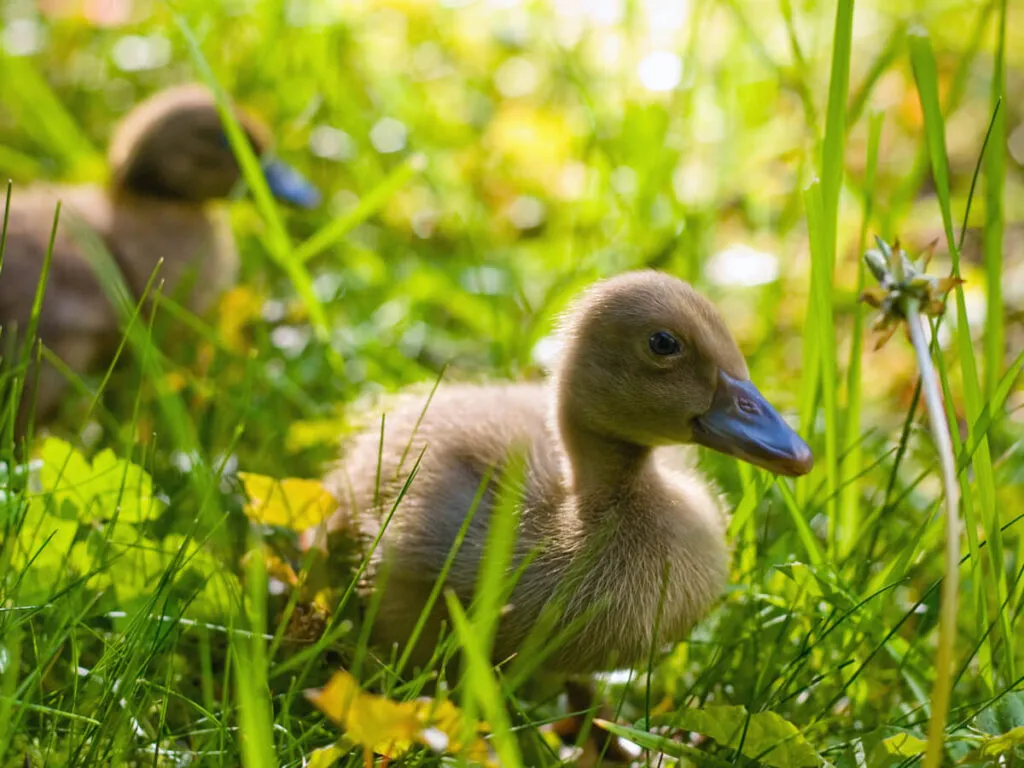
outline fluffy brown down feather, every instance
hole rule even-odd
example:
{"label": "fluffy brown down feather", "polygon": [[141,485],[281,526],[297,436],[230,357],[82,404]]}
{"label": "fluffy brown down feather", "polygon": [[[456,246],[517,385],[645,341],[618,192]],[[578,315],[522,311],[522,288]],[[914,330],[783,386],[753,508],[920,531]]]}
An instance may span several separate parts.
{"label": "fluffy brown down feather", "polygon": [[[363,584],[367,591],[383,589],[373,637],[387,656],[392,644],[405,645],[485,476],[492,475],[446,583],[466,606],[471,601],[504,466],[515,451],[528,458],[524,484],[516,491],[521,506],[515,562],[535,553],[514,590],[499,625],[493,657],[497,663],[519,652],[546,605],[559,606],[553,632],[575,626],[564,644],[542,643],[531,652],[546,673],[576,674],[644,663],[654,641],[659,645],[681,640],[720,594],[727,577],[728,557],[721,504],[706,482],[679,462],[679,451],[664,447],[690,442],[690,419],[708,409],[719,368],[746,379],[746,364],[716,310],[684,282],[650,270],[623,275],[593,286],[565,317],[561,330],[564,354],[551,380],[545,384],[441,385],[425,413],[426,394],[403,394],[387,411],[382,446],[379,420],[354,438],[326,481],[339,507],[323,529],[307,532],[306,543],[335,544],[355,540],[365,547],[374,539],[422,451],[422,460],[385,533]],[[686,349],[677,366],[652,358],[647,344],[651,331],[666,327],[685,341]],[[446,614],[440,601],[412,658],[418,665],[427,662]]]}

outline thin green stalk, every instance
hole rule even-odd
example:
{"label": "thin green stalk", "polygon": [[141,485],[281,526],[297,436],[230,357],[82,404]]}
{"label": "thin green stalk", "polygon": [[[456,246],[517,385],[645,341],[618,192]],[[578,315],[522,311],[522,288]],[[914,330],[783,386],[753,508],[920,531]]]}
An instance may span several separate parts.
{"label": "thin green stalk", "polygon": [[[481,632],[479,623],[470,621],[453,591],[446,591],[445,596],[453,627],[460,643],[466,668],[465,678],[468,700],[464,705],[467,724],[475,720],[471,714],[480,708],[493,730],[493,742],[502,766],[514,768],[523,764],[519,748],[514,736],[500,686],[489,663],[487,632]],[[486,620],[487,616],[480,616],[480,620]]]}
{"label": "thin green stalk", "polygon": [[1005,341],[1002,271],[1004,225],[1004,193],[1006,173],[1006,124],[1005,109],[998,108],[1006,101],[1006,73],[1005,58],[1007,2],[1003,0],[1000,4],[991,99],[994,117],[991,129],[991,141],[985,156],[985,183],[986,199],[983,254],[986,271],[987,312],[986,316],[984,392],[990,396],[1002,372]]}
{"label": "thin green stalk", "polygon": [[[820,217],[817,236],[811,235],[812,267],[811,301],[808,311],[808,326],[822,329],[820,334],[805,334],[804,355],[805,386],[801,395],[801,422],[809,436],[813,426],[810,420],[820,386],[824,410],[826,449],[825,463],[831,541],[834,546],[838,523],[838,505],[836,499],[838,484],[838,410],[836,394],[837,377],[833,327],[832,285],[835,260],[840,195],[844,174],[843,166],[846,137],[846,114],[849,86],[854,0],[839,0],[836,10],[825,135],[821,146],[820,191],[810,195],[820,195]],[[797,497],[802,502],[806,501],[809,486],[806,480],[797,481]]]}
{"label": "thin green stalk", "polygon": [[945,572],[942,586],[938,645],[936,653],[936,676],[933,688],[926,754],[923,768],[937,768],[942,762],[945,744],[945,732],[950,702],[954,661],[959,584],[960,535],[959,514],[959,490],[953,448],[935,372],[930,355],[928,339],[925,334],[916,299],[908,299],[907,322],[922,378],[922,387],[932,433],[940,461],[945,499],[946,523]]}
{"label": "thin green stalk", "polygon": [[[860,508],[862,452],[861,430],[863,329],[865,306],[862,302],[857,302],[854,309],[851,346],[847,377],[847,397],[846,420],[843,431],[845,459],[841,465],[840,528],[843,545],[840,552],[844,554],[848,553],[857,539],[860,528]],[[878,112],[870,116],[864,191],[863,215],[857,253],[863,253],[866,247],[869,224],[872,216],[878,153],[884,113]],[[865,267],[863,261],[858,260],[857,295],[861,294],[865,286]]]}
{"label": "thin green stalk", "polygon": [[259,540],[254,538],[249,546],[248,571],[248,618],[249,636],[232,640],[231,646],[239,666],[236,682],[239,708],[239,729],[243,765],[247,768],[274,768],[276,764],[273,734],[273,713],[267,676],[268,668],[264,634],[267,616],[267,575]]}
{"label": "thin green stalk", "polygon": [[[814,318],[806,337],[817,337],[817,343],[821,394],[824,414],[825,465],[829,530],[829,552],[834,558],[837,544],[838,438],[837,370],[832,293],[832,277],[834,260],[829,254],[834,254],[835,237],[828,237],[829,218],[823,209],[823,186],[815,182],[807,189],[805,197],[812,260],[811,271],[811,313]],[[800,500],[803,507],[806,498]]]}
{"label": "thin green stalk", "polygon": [[211,67],[206,59],[190,26],[183,16],[174,14],[175,21],[186,42],[194,62],[206,84],[213,94],[228,138],[251,194],[267,226],[266,246],[272,259],[288,277],[307,310],[316,335],[324,343],[328,360],[338,372],[343,367],[340,357],[329,343],[331,331],[325,310],[314,289],[312,279],[302,262],[294,258],[292,242],[286,230],[256,156],[234,114],[230,100],[221,87]]}
{"label": "thin green stalk", "polygon": [[352,208],[320,229],[294,250],[293,258],[298,262],[303,264],[333,245],[379,210],[391,197],[415,175],[423,170],[426,165],[425,156],[417,154],[410,157],[395,169]]}
{"label": "thin green stalk", "polygon": [[[918,27],[909,36],[911,61],[924,118],[925,131],[937,197],[941,210],[944,230],[955,277],[960,276],[960,253],[954,234],[951,210],[949,169],[945,146],[945,128],[938,97],[938,76],[934,53],[928,33]],[[1002,604],[1007,593],[1006,573],[1000,554],[1003,550],[996,500],[995,476],[987,437],[983,436],[973,462],[977,484],[977,497],[984,526],[993,546],[989,553],[991,576],[996,586],[996,598]],[[954,290],[956,321],[955,341],[962,377],[963,393],[969,425],[977,424],[983,411],[984,399],[978,377],[978,366],[962,286],[957,285]],[[1003,657],[1009,678],[1014,678],[1014,634],[1007,611],[1000,618],[1000,637],[1006,649]],[[995,669],[990,672],[990,687],[995,685]],[[968,440],[975,439],[969,427]],[[965,504],[965,515],[970,513]]]}

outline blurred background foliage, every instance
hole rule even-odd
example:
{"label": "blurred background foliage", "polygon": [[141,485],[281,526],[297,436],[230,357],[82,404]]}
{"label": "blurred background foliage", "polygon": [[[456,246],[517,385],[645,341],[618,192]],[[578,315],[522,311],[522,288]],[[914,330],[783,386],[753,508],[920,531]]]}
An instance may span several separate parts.
{"label": "blurred background foliage", "polygon": [[[289,217],[297,241],[349,212],[419,152],[426,166],[384,199],[379,212],[311,261],[319,297],[330,306],[335,348],[346,362],[343,371],[329,369],[282,277],[263,257],[260,222],[247,204],[234,209],[250,295],[234,296],[229,324],[257,313],[267,322],[255,330],[260,361],[270,375],[284,377],[306,396],[291,404],[290,419],[313,415],[366,389],[432,377],[445,361],[466,374],[530,372],[543,362],[551,316],[580,285],[600,275],[645,265],[667,269],[698,284],[720,303],[753,363],[754,375],[786,407],[793,406],[809,269],[801,192],[813,176],[830,58],[832,13],[818,3],[762,2],[515,2],[439,3],[430,1],[161,3],[130,0],[4,2],[4,96],[0,122],[0,172],[15,180],[102,180],[101,154],[112,124],[140,99],[161,86],[199,78],[173,13],[190,25],[223,88],[277,127],[279,153],[298,164],[329,196],[323,210]],[[851,112],[837,277],[841,342],[848,337],[856,280],[867,111],[885,112],[871,231],[921,247],[942,233],[922,153],[922,120],[904,47],[908,20],[922,21],[934,35],[949,118],[947,133],[957,203],[962,208],[989,120],[993,10],[992,2],[862,3],[855,13]],[[1017,224],[1024,209],[1021,27],[1010,7],[1006,112],[1009,153],[1004,288],[1012,351],[1023,344],[1024,242]],[[864,387],[872,419],[906,403],[912,367],[904,348],[867,354]],[[983,332],[986,304],[977,237],[969,237],[964,272],[969,315]],[[975,219],[982,220],[984,199],[974,202]]]}

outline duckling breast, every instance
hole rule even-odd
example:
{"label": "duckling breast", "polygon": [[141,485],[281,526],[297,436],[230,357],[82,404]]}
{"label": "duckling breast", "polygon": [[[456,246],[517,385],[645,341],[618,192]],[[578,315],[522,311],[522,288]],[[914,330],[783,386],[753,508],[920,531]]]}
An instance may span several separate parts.
{"label": "duckling breast", "polygon": [[133,293],[140,296],[157,268],[162,291],[198,314],[204,313],[221,293],[232,285],[237,278],[239,259],[226,211],[211,204],[205,205],[120,194],[114,198],[110,226],[105,238],[116,258]]}
{"label": "duckling breast", "polygon": [[651,652],[682,640],[718,599],[728,579],[728,556],[722,508],[708,486],[695,474],[677,472],[641,482],[633,493],[624,493],[618,509],[608,511],[605,531],[577,529],[575,545],[568,542],[564,531],[554,535],[563,543],[528,568],[514,593],[506,632],[500,635],[496,656],[510,655],[523,645],[543,610],[556,610],[560,614],[552,634],[561,637],[560,643],[544,643],[530,654],[542,656],[541,668],[552,672],[582,674],[645,664]]}

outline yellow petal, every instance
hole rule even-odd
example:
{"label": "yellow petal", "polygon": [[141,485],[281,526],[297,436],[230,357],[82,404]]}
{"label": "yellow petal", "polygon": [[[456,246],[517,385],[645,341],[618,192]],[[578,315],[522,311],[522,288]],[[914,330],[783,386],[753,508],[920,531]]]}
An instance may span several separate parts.
{"label": "yellow petal", "polygon": [[238,286],[224,294],[220,302],[218,317],[218,331],[222,341],[226,347],[237,352],[243,352],[249,347],[244,331],[251,321],[260,315],[262,307],[262,299],[250,287]]}
{"label": "yellow petal", "polygon": [[330,719],[342,728],[348,739],[375,753],[391,758],[400,756],[410,749],[422,728],[416,713],[415,703],[398,703],[384,697],[362,692],[356,679],[346,671],[338,671],[322,690],[306,694],[312,703]]}
{"label": "yellow petal", "polygon": [[298,478],[287,478],[279,480],[267,476],[243,472],[238,472],[250,502],[244,508],[246,516],[255,522],[303,531],[322,522],[331,514],[335,506],[334,499],[318,481]]}
{"label": "yellow petal", "polygon": [[344,756],[345,752],[342,748],[335,744],[312,751],[307,764],[307,768],[330,768],[337,763],[340,758]]}

